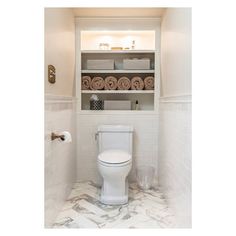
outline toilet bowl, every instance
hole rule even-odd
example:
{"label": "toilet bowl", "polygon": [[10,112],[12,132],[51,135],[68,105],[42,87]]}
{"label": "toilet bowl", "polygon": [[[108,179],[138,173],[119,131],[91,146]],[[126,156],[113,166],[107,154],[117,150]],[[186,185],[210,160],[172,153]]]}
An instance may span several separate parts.
{"label": "toilet bowl", "polygon": [[99,154],[97,159],[98,167],[99,172],[102,177],[103,181],[100,198],[100,200],[103,204],[114,205],[126,204],[128,201],[128,178],[127,178],[132,166],[132,145],[133,127],[129,126],[117,125],[103,125],[98,127],[98,131],[96,136],[98,136],[98,140]]}
{"label": "toilet bowl", "polygon": [[108,150],[101,153],[98,157],[98,165],[99,171],[103,179],[103,185],[102,185],[100,201],[104,204],[114,205],[125,204],[128,202],[128,183],[127,176],[131,169],[132,165],[132,159],[130,154],[124,151],[118,150]]}

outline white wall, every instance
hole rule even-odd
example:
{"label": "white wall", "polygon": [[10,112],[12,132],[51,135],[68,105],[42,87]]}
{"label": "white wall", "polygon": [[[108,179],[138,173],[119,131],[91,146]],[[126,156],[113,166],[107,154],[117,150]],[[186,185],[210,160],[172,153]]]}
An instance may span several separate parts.
{"label": "white wall", "polygon": [[177,227],[191,227],[191,94],[191,9],[179,9],[174,8],[167,9],[162,21],[161,54],[161,72],[162,94],[163,98],[160,101],[159,148],[158,163],[158,173],[159,185],[164,192],[168,200],[170,206],[175,212]]}
{"label": "white wall", "polygon": [[[72,98],[65,98],[61,96],[55,97],[52,96],[46,97],[45,104],[45,162],[44,160],[45,168],[45,226],[50,227],[54,221],[54,220],[71,190],[72,185],[75,181],[76,149],[76,137],[75,133],[76,129],[75,124],[75,104]],[[51,132],[58,133],[62,131],[69,131],[72,136],[72,143],[62,143],[57,140],[51,141]]]}
{"label": "white wall", "polygon": [[170,207],[174,210],[178,227],[191,227],[191,100],[185,96],[172,99],[162,99],[160,106],[160,124],[159,122],[160,129],[159,138],[158,175],[159,183],[168,200]]}
{"label": "white wall", "polygon": [[74,11],[75,15],[79,17],[161,17],[165,9],[166,8],[154,8],[156,7],[148,8],[133,8],[135,7],[127,8],[123,8],[115,7],[111,8],[107,7],[103,8],[94,8],[88,7],[90,8],[75,8]]}
{"label": "white wall", "polygon": [[[45,11],[45,93],[50,94],[56,95],[71,96],[74,94],[74,84],[75,78],[74,74],[75,54],[75,22],[73,13],[72,9],[66,8],[46,8]],[[56,71],[56,83],[54,84],[49,83],[47,79],[47,75],[48,71],[47,68],[49,64],[55,65]]]}
{"label": "white wall", "polygon": [[[72,98],[74,82],[74,68],[75,48],[74,44],[75,28],[73,13],[72,9],[46,9],[45,12],[45,95],[45,167],[45,227],[51,227],[66,198],[71,190],[72,184],[75,180],[76,145],[75,134],[75,108],[74,99]],[[73,143],[62,143],[56,140],[52,142],[50,138],[52,132],[60,132],[65,130],[68,131],[72,134]],[[49,63],[56,67],[56,84],[50,84],[47,80],[47,67]]]}
{"label": "white wall", "polygon": [[191,94],[191,29],[191,10],[189,9],[180,8],[180,9],[173,8],[166,10],[162,20],[161,43],[161,50],[162,54],[161,61],[161,96]]}

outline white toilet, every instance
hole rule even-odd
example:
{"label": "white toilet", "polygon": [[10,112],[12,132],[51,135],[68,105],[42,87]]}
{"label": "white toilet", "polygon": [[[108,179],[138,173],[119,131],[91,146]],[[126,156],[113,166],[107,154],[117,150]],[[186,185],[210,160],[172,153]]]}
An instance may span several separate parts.
{"label": "white toilet", "polygon": [[114,205],[126,204],[128,201],[128,183],[127,176],[131,169],[132,165],[132,148],[133,128],[132,126],[116,125],[102,125],[98,127],[97,135],[98,137],[98,148],[99,152],[98,159],[98,168],[100,173],[103,178],[103,181],[100,200],[103,204]]}

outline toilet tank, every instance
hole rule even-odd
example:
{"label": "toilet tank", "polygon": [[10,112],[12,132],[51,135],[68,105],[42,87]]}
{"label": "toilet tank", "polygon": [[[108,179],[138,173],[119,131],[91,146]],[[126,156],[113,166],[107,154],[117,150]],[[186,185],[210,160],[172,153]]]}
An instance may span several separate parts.
{"label": "toilet tank", "polygon": [[98,138],[98,145],[99,153],[100,153],[106,150],[113,149],[117,149],[121,150],[126,151],[132,155],[132,146],[133,132],[133,128],[132,126],[122,125],[100,125],[98,128],[97,132]]}

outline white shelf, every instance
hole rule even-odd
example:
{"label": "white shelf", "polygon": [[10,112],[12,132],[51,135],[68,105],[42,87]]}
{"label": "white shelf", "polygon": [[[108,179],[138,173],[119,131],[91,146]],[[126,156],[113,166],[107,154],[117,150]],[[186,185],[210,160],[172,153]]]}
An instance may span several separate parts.
{"label": "white shelf", "polygon": [[81,53],[118,53],[116,54],[123,53],[155,53],[155,50],[82,50]]}
{"label": "white shelf", "polygon": [[158,112],[153,110],[82,110],[76,113],[83,115],[96,115],[94,116],[101,115],[158,115]]}
{"label": "white shelf", "polygon": [[85,73],[108,73],[112,74],[119,73],[147,73],[145,74],[150,73],[155,73],[155,70],[83,70],[80,72]]}
{"label": "white shelf", "polygon": [[102,94],[154,94],[154,90],[81,90],[82,94],[92,94],[94,93],[99,94],[97,93]]}

